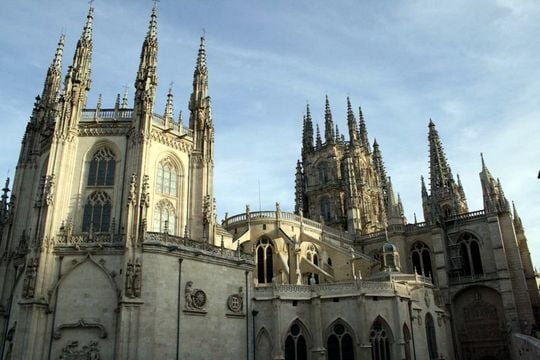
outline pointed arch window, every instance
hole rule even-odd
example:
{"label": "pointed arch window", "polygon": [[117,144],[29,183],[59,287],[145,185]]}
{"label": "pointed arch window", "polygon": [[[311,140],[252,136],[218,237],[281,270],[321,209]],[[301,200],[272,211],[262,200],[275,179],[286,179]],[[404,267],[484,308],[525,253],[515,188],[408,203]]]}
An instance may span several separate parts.
{"label": "pointed arch window", "polygon": [[409,329],[407,325],[405,323],[403,326],[403,336],[405,344],[404,343],[405,351],[405,360],[410,360],[412,359],[411,354],[411,334]]}
{"label": "pointed arch window", "polygon": [[84,232],[108,232],[111,221],[111,212],[112,208],[110,195],[102,191],[95,191],[87,198],[87,202],[84,208],[82,230]]}
{"label": "pointed arch window", "polygon": [[433,276],[431,262],[431,258],[430,251],[429,247],[425,244],[421,242],[417,242],[412,246],[411,251],[411,259],[413,267],[413,271],[417,274],[427,276],[425,277]]}
{"label": "pointed arch window", "polygon": [[354,360],[354,353],[353,338],[351,334],[341,321],[332,326],[332,331],[327,341],[328,359],[337,360]]}
{"label": "pointed arch window", "polygon": [[[319,257],[317,249],[314,245],[310,245],[307,250],[306,253],[306,257],[308,261],[317,266],[319,266]],[[307,276],[307,284],[311,283],[312,276],[316,284],[319,284],[320,280],[319,279],[319,274],[317,273],[308,273]]]}
{"label": "pointed arch window", "polygon": [[163,161],[158,164],[156,179],[156,189],[158,193],[167,194],[167,195],[176,196],[177,192],[178,174],[176,169],[168,159]]}
{"label": "pointed arch window", "polygon": [[173,207],[172,203],[166,200],[162,200],[157,203],[154,209],[154,223],[153,225],[154,231],[176,235],[176,218],[174,206]]}
{"label": "pointed arch window", "polygon": [[329,199],[326,197],[324,197],[320,202],[320,209],[321,215],[325,221],[330,221],[332,216],[331,208]]}
{"label": "pointed arch window", "polygon": [[285,345],[285,360],[307,360],[307,344],[305,336],[302,328],[298,322],[294,322],[291,326],[287,334]]}
{"label": "pointed arch window", "polygon": [[272,282],[273,274],[273,246],[270,240],[266,238],[262,238],[257,242],[256,249],[257,274],[258,284],[268,284]]}
{"label": "pointed arch window", "polygon": [[428,345],[429,358],[432,359],[437,359],[438,357],[436,337],[434,321],[432,316],[429,312],[428,314],[427,312],[425,321],[426,333],[426,337]]}
{"label": "pointed arch window", "polygon": [[391,352],[390,347],[391,337],[391,333],[387,325],[381,318],[377,318],[374,322],[370,330],[370,340],[372,347],[372,360],[391,360]]}
{"label": "pointed arch window", "polygon": [[462,271],[464,275],[479,275],[483,274],[483,269],[480,250],[479,240],[473,235],[469,233],[464,233],[458,242],[459,243],[460,253],[462,261]]}
{"label": "pointed arch window", "polygon": [[114,152],[109,148],[104,146],[100,148],[94,153],[90,162],[87,185],[90,186],[113,186],[114,184],[115,166],[116,164]]}

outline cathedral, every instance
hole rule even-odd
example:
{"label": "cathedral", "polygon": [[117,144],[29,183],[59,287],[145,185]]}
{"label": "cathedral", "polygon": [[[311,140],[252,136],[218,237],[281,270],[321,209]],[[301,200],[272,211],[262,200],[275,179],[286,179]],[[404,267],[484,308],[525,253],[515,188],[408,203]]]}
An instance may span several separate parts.
{"label": "cathedral", "polygon": [[95,108],[88,108],[87,95],[91,88],[92,39],[94,11],[91,6],[67,72],[62,71],[64,40],[62,35],[27,125],[13,181],[7,180],[0,199],[0,359],[147,359],[352,360],[452,359],[469,360],[502,360],[512,358],[512,335],[529,334],[540,319],[540,297],[524,229],[515,207],[506,199],[501,183],[491,174],[482,157],[479,166],[484,208],[470,211],[459,176],[454,177],[434,121],[428,123],[430,178],[420,182],[425,222],[408,222],[385,168],[382,152],[376,141],[370,143],[364,114],[347,99],[347,133],[341,134],[334,121],[328,96],[321,128],[312,117],[309,104],[304,113],[299,160],[291,166],[291,186],[295,186],[295,212],[282,211],[279,203],[268,211],[245,211],[218,222],[214,194],[214,121],[209,93],[205,40],[202,36],[195,64],[188,119],[174,113],[174,96],[170,89],[165,105],[156,104],[158,40],[157,10],[154,5],[141,50],[133,100],[119,94],[113,107],[103,106],[101,96]]}

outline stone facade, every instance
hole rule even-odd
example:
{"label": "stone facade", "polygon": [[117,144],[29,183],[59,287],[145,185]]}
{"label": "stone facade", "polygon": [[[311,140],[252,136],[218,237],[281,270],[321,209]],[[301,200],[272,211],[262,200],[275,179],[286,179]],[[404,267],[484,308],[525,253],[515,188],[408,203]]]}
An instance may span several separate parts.
{"label": "stone facade", "polygon": [[454,180],[434,124],[429,124],[430,162],[430,194],[422,181],[425,223],[406,223],[400,198],[395,195],[377,143],[369,144],[365,120],[360,109],[358,122],[348,99],[348,141],[334,126],[328,97],[325,104],[324,141],[317,126],[315,132],[309,106],[304,119],[302,160],[297,162],[295,213],[283,212],[278,203],[273,211],[244,212],[217,223],[213,190],[214,131],[203,37],[197,56],[187,122],[174,116],[174,96],[170,89],[163,115],[156,114],[157,62],[157,9],[153,8],[135,82],[134,108],[128,108],[128,98],[118,95],[114,107],[103,109],[101,96],[95,108],[87,108],[92,52],[93,11],[92,7],[62,85],[63,35],[47,74],[42,95],[38,96],[24,136],[13,185],[6,183],[0,203],[0,353],[3,359],[199,359],[214,357],[229,359],[505,359],[510,356],[509,333],[528,333],[538,314],[540,299],[523,227],[514,207],[513,214],[500,186],[482,161],[483,211],[469,212],[460,179]]}

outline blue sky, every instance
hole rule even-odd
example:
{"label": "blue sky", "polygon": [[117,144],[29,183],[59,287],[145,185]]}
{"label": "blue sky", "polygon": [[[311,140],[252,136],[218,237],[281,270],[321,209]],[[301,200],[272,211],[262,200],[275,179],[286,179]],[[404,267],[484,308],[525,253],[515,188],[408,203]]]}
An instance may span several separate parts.
{"label": "blue sky", "polygon": [[[540,4],[536,1],[317,1],[258,1],[163,0],[158,4],[159,64],[158,114],[163,112],[168,86],[173,81],[176,113],[187,108],[199,38],[204,28],[206,32],[210,87],[216,131],[216,193],[219,215],[241,213],[248,202],[254,210],[259,208],[259,181],[262,209],[272,209],[278,200],[284,210],[294,210],[294,167],[300,152],[302,115],[307,101],[311,104],[313,118],[322,124],[325,94],[329,96],[335,121],[342,131],[346,129],[346,97],[350,96],[354,107],[362,106],[367,123],[370,140],[377,138],[390,176],[397,191],[401,194],[408,219],[413,221],[413,212],[422,221],[419,175],[428,176],[427,125],[430,117],[436,122],[452,171],[460,174],[471,210],[481,209],[482,203],[479,176],[481,151],[493,175],[500,178],[508,198],[515,201],[527,232],[533,260],[540,257],[540,180],[535,178],[540,168],[540,68],[537,64],[540,57]],[[60,33],[66,33],[64,71],[70,63],[75,44],[81,32],[88,6],[86,1],[63,0],[33,1],[3,2],[0,17],[0,119],[4,135],[0,145],[0,176],[13,175],[24,127],[31,112],[34,97],[41,92],[46,70],[52,59]],[[113,107],[116,94],[127,85],[132,97],[141,44],[146,33],[152,1],[96,0],[95,7],[92,83],[88,107],[94,107],[99,93],[103,94],[104,107]]]}

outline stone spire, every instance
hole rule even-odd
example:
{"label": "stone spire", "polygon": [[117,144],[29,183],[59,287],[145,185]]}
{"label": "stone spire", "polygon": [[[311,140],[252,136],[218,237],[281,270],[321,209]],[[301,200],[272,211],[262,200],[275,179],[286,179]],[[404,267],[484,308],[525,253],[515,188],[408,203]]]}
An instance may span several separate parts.
{"label": "stone spire", "polygon": [[62,61],[65,38],[65,34],[62,34],[59,40],[57,49],[52,63],[48,69],[41,98],[41,102],[42,106],[47,107],[52,107],[56,102],[60,91],[61,85],[62,65]]}
{"label": "stone spire", "polygon": [[305,154],[305,153],[313,151],[313,124],[309,104],[307,104],[306,107],[306,114],[304,118],[303,127],[303,144],[302,153]]}
{"label": "stone spire", "polygon": [[376,139],[374,139],[373,148],[373,152],[372,156],[375,169],[379,177],[380,183],[383,188],[386,187],[387,181],[387,176],[385,167],[381,151],[380,150],[379,145]]}
{"label": "stone spire", "polygon": [[121,106],[120,108],[123,109],[127,109],[128,105],[128,87],[126,86],[123,96]]}
{"label": "stone spire", "polygon": [[349,134],[349,138],[351,145],[352,145],[358,142],[358,134],[356,126],[356,120],[354,115],[349,97],[347,97],[347,122]]}
{"label": "stone spire", "polygon": [[63,98],[61,99],[62,105],[62,112],[59,127],[60,132],[65,135],[69,132],[73,133],[76,129],[77,123],[81,113],[87,102],[87,96],[91,86],[91,64],[92,50],[93,46],[92,41],[93,17],[94,11],[93,7],[90,7],[88,13],[86,22],[81,36],[77,43],[72,64],[69,68],[64,83]]}
{"label": "stone spire", "polygon": [[429,125],[429,134],[428,136],[430,152],[430,186],[432,194],[443,188],[447,188],[453,180],[453,178],[450,167],[449,168],[439,135],[432,120],[430,118]]}
{"label": "stone spire", "polygon": [[484,210],[488,213],[506,212],[510,211],[509,203],[505,196],[499,179],[495,180],[495,179],[491,174],[484,161],[483,154],[481,154],[482,166],[482,170],[479,175],[482,187],[483,194]]}
{"label": "stone spire", "polygon": [[523,233],[524,231],[524,229],[521,218],[520,217],[518,214],[514,201],[512,201],[513,217],[514,226],[516,230],[516,232],[520,232]]}
{"label": "stone spire", "polygon": [[359,107],[359,136],[361,145],[368,151],[370,150],[369,142],[368,138],[367,129],[363,113],[361,107]]}
{"label": "stone spire", "polygon": [[341,136],[338,125],[337,123],[335,126],[335,143],[339,143],[341,138]]}
{"label": "stone spire", "polygon": [[174,102],[173,98],[172,85],[169,89],[164,113],[165,128],[170,128],[174,120]]}
{"label": "stone spire", "polygon": [[[201,36],[200,40],[200,44],[194,72],[193,87],[193,93],[192,91],[189,107],[192,112],[197,109],[205,106],[204,102],[205,102],[208,96],[208,71],[206,61],[205,38]],[[193,128],[193,118],[190,122],[190,127]]]}
{"label": "stone spire", "polygon": [[319,126],[320,125],[316,124],[316,148],[319,149],[322,147],[322,141]]}
{"label": "stone spire", "polygon": [[429,132],[428,136],[430,153],[430,185],[431,217],[430,221],[437,221],[441,217],[443,218],[468,212],[468,208],[465,196],[462,188],[455,182],[450,168],[447,162],[439,135],[431,118],[429,124]]}
{"label": "stone spire", "polygon": [[431,203],[426,186],[424,177],[422,175],[421,178],[421,188],[422,204],[424,217],[424,221],[431,221],[432,219]]}
{"label": "stone spire", "polygon": [[325,140],[327,144],[333,144],[335,136],[334,135],[334,128],[331,110],[330,107],[328,96],[326,94],[325,101]]}
{"label": "stone spire", "polygon": [[304,182],[301,162],[298,160],[296,165],[295,184],[295,214],[299,214],[303,212],[304,206]]}
{"label": "stone spire", "polygon": [[152,116],[155,103],[156,92],[158,83],[157,70],[158,38],[157,40],[157,9],[155,4],[152,9],[151,17],[149,23],[148,31],[142,46],[139,66],[135,83],[135,99],[134,110],[139,122],[138,126],[140,131],[149,134],[152,120]]}

